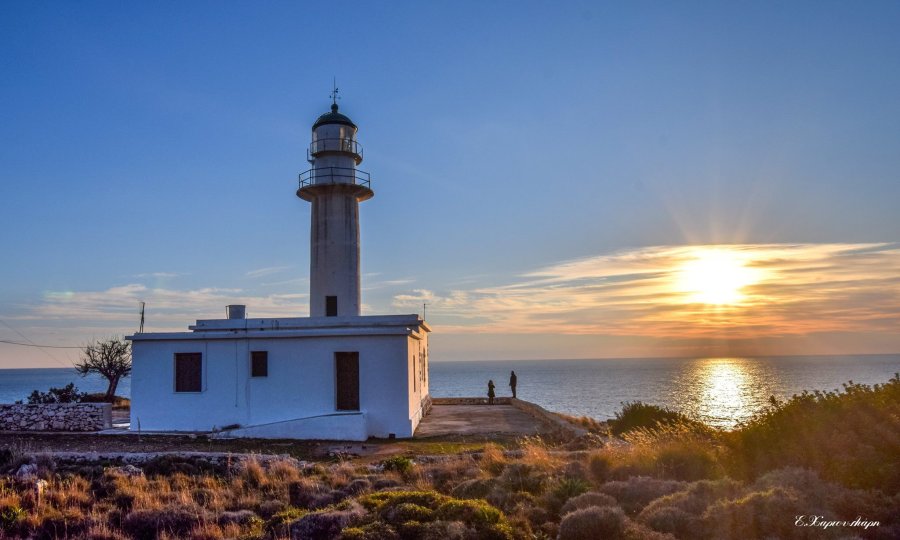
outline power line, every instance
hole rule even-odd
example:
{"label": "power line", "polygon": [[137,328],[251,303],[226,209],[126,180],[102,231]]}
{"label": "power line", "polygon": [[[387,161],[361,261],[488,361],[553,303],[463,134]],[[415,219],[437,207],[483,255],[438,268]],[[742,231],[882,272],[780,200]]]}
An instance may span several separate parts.
{"label": "power line", "polygon": [[39,348],[39,350],[51,359],[62,366],[67,367],[71,367],[71,363],[68,365],[61,361],[55,356],[45,349],[47,348],[36,344],[26,336],[18,330],[0,318],[0,322],[4,325],[20,336],[32,346]]}
{"label": "power line", "polygon": [[82,349],[82,347],[72,346],[41,345],[32,343],[25,343],[8,340],[0,339],[0,343],[23,346],[43,348],[68,349]]}

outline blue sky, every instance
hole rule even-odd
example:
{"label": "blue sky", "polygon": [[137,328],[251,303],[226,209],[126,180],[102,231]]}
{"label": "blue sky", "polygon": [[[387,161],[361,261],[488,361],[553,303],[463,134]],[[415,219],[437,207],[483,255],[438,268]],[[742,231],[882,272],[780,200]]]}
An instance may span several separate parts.
{"label": "blue sky", "polygon": [[[332,75],[342,91],[341,109],[357,123],[376,197],[362,205],[363,299],[369,313],[416,311],[420,300],[430,301],[434,359],[778,353],[785,352],[897,352],[900,342],[890,337],[900,301],[883,304],[872,327],[821,323],[813,310],[799,310],[815,324],[770,329],[753,339],[766,345],[750,347],[727,332],[709,339],[743,345],[716,347],[673,341],[673,335],[609,329],[609,308],[602,302],[567,310],[586,294],[576,286],[557,291],[563,310],[544,310],[554,299],[508,307],[533,314],[558,313],[539,329],[482,301],[572,261],[610,262],[652,249],[670,265],[679,263],[672,246],[719,244],[752,246],[769,267],[788,268],[769,255],[856,253],[863,245],[878,252],[879,275],[854,288],[898,300],[900,211],[900,4],[889,2],[657,2],[127,3],[6,2],[0,8],[0,228],[4,255],[0,273],[0,336],[64,346],[135,329],[138,298],[147,300],[149,329],[183,328],[196,317],[219,317],[229,301],[247,301],[250,316],[307,314],[309,207],[294,196],[296,174],[304,169],[311,122],[327,108]],[[0,345],[0,367],[64,364],[76,354]],[[832,273],[803,285],[804,297],[824,282],[847,284]],[[601,269],[590,275],[605,282],[635,276]],[[833,296],[834,312],[850,310],[848,296]],[[831,259],[817,267],[843,267]]]}

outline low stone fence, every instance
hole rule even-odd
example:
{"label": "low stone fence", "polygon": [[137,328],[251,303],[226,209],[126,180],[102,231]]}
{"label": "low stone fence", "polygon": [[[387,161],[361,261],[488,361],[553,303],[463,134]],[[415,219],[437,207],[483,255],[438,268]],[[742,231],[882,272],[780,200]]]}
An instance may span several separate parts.
{"label": "low stone fence", "polygon": [[568,422],[559,416],[550,412],[534,403],[517,399],[511,399],[510,404],[535,418],[542,420],[563,434],[568,437],[580,437],[588,434],[588,431],[580,427],[574,425]]}
{"label": "low stone fence", "polygon": [[[484,397],[438,397],[432,398],[431,403],[434,405],[484,405],[488,404],[488,398]],[[512,398],[506,397],[497,397],[493,400],[495,404],[500,404],[507,405],[511,404]]]}
{"label": "low stone fence", "polygon": [[53,431],[76,432],[96,431],[112,428],[111,411],[111,403],[57,403],[55,404],[0,404],[0,431]]}

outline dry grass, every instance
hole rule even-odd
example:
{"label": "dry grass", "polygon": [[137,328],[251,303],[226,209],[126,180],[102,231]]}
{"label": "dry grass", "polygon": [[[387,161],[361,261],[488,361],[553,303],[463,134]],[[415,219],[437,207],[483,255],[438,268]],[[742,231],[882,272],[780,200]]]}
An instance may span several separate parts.
{"label": "dry grass", "polygon": [[[897,460],[889,458],[898,446],[898,410],[900,378],[873,390],[850,385],[843,394],[809,394],[776,407],[734,433],[718,432],[692,422],[667,421],[626,431],[619,442],[576,453],[539,438],[523,438],[512,449],[487,442],[480,452],[463,451],[424,460],[405,454],[378,462],[349,461],[299,468],[294,460],[261,463],[252,459],[231,470],[165,460],[145,467],[151,474],[134,476],[114,467],[98,474],[96,467],[64,473],[51,462],[40,463],[39,482],[0,477],[0,538],[87,538],[98,540],[181,538],[288,539],[292,523],[311,534],[340,533],[345,539],[407,538],[411,539],[494,538],[504,540],[540,538],[593,538],[601,532],[612,538],[684,538],[801,537],[810,531],[793,526],[793,513],[814,512],[835,518],[860,516],[881,522],[879,528],[866,530],[829,530],[825,536],[889,537],[900,528],[900,497],[895,491]],[[855,440],[835,435],[853,421],[872,432]],[[799,464],[806,468],[777,467],[781,462]],[[866,464],[879,474],[859,473]]]}

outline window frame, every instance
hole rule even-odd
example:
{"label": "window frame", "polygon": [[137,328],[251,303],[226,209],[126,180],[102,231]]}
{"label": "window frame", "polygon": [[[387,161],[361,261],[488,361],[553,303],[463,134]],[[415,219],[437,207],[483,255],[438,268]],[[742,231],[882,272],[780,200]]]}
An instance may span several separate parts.
{"label": "window frame", "polygon": [[338,299],[336,295],[326,295],[325,300],[326,305],[325,308],[325,317],[334,317],[338,316]]}
{"label": "window frame", "polygon": [[[250,378],[266,378],[269,376],[268,363],[268,350],[260,350],[250,352]],[[262,374],[257,374],[257,361],[262,361]]]}
{"label": "window frame", "polygon": [[[204,365],[202,352],[175,352],[173,358],[173,392],[177,394],[197,394],[204,392]],[[179,360],[196,360],[198,361],[196,380],[196,385],[197,389],[179,389]]]}

